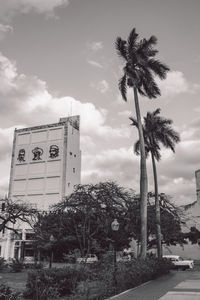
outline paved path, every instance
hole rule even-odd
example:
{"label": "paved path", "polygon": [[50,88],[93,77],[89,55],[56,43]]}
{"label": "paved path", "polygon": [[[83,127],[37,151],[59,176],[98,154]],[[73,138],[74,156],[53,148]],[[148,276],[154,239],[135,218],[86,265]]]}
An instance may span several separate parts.
{"label": "paved path", "polygon": [[175,300],[200,300],[200,272],[195,271],[191,271],[173,271],[169,274],[161,277],[155,280],[149,282],[141,286],[110,298],[110,299],[115,300]]}

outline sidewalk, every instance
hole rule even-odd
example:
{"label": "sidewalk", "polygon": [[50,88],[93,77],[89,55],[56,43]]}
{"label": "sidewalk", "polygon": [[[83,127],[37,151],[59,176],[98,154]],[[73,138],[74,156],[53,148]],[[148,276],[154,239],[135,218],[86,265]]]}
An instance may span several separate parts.
{"label": "sidewalk", "polygon": [[200,299],[200,275],[198,274],[194,274],[191,278],[193,279],[188,279],[183,281],[174,287],[172,291],[167,292],[164,296],[163,296],[158,300],[195,300]]}
{"label": "sidewalk", "polygon": [[200,300],[200,271],[187,270],[189,271],[173,271],[169,274],[162,276],[155,280],[153,280],[142,285],[124,292],[118,295],[108,298],[111,300],[154,300]]}

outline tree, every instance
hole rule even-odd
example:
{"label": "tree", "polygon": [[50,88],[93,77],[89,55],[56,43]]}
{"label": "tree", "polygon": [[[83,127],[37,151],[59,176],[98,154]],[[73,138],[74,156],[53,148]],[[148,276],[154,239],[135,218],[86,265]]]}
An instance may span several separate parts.
{"label": "tree", "polygon": [[142,127],[139,103],[138,98],[138,93],[149,98],[155,98],[160,95],[160,91],[154,79],[154,75],[156,75],[161,79],[165,79],[167,71],[169,71],[169,68],[154,58],[158,51],[153,47],[157,44],[157,39],[154,35],[147,39],[143,39],[139,40],[135,28],[131,32],[127,40],[123,40],[119,36],[116,40],[116,48],[119,55],[125,61],[125,65],[123,69],[124,74],[123,75],[119,82],[119,88],[123,99],[127,102],[127,88],[133,88],[134,97],[136,114],[138,126],[138,130],[140,145],[140,183],[141,207],[140,211],[141,219],[141,258],[146,258],[147,233],[147,194],[148,188],[146,164],[145,147]]}
{"label": "tree", "polygon": [[[161,215],[162,237],[162,243],[167,245],[186,244],[185,238],[186,239],[185,235],[182,232],[182,226],[185,222],[183,213],[181,209],[172,203],[170,201],[170,197],[163,193],[159,194]],[[148,196],[147,208],[148,212],[147,233],[147,248],[150,249],[154,247],[157,242],[157,238],[155,238],[156,232],[155,206],[155,200],[154,202],[155,194],[149,191]],[[139,203],[139,198],[135,197],[128,208],[129,216],[131,220],[131,225],[134,231],[134,239],[138,242],[140,242],[140,217],[139,212],[140,208]]]}
{"label": "tree", "polygon": [[28,204],[20,202],[16,202],[9,199],[5,199],[1,201],[3,201],[3,205],[4,207],[0,214],[0,232],[6,230],[4,229],[10,230],[16,233],[17,234],[18,233],[17,229],[13,225],[18,221],[24,222],[30,224],[31,224],[32,220],[32,218],[34,218],[36,214],[36,209],[31,208]]}
{"label": "tree", "polygon": [[[109,249],[114,240],[116,240],[116,246],[117,250],[121,250],[126,247],[128,247],[133,235],[130,231],[128,213],[128,202],[132,201],[133,197],[130,191],[128,191],[113,182],[101,182],[97,184],[78,185],[72,194],[65,198],[64,201],[55,206],[55,212],[66,212],[66,216],[69,224],[65,223],[66,229],[64,231],[68,233],[68,237],[70,236],[74,238],[79,247],[82,256],[86,256],[90,253],[93,252],[100,255]],[[116,218],[120,224],[119,231],[114,235],[111,228],[111,223]]]}
{"label": "tree", "polygon": [[[173,122],[172,120],[160,116],[160,109],[157,109],[151,113],[152,112],[147,112],[147,114],[144,118],[143,132],[145,145],[146,158],[150,152],[152,161],[154,181],[155,205],[156,216],[157,238],[157,249],[158,257],[161,258],[162,256],[161,232],[160,219],[160,209],[158,193],[158,185],[157,174],[156,161],[160,161],[161,157],[160,150],[160,143],[166,148],[168,148],[175,152],[175,146],[180,140],[180,136],[171,126]],[[140,153],[140,145],[139,140],[134,145],[135,152],[138,156]],[[137,120],[131,117],[132,125],[138,128],[138,124]]]}

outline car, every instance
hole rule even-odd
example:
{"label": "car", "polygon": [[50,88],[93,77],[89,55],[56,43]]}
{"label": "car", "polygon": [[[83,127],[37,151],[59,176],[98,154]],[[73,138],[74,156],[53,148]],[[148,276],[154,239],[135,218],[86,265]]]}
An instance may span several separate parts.
{"label": "car", "polygon": [[163,258],[165,258],[171,261],[174,266],[175,269],[180,269],[184,270],[189,269],[193,269],[194,265],[194,261],[192,260],[186,260],[181,257],[182,256],[176,255],[163,255]]}
{"label": "car", "polygon": [[98,262],[98,256],[97,258],[96,254],[88,254],[87,256],[83,257],[81,257],[77,258],[77,262],[80,263],[93,263]]}

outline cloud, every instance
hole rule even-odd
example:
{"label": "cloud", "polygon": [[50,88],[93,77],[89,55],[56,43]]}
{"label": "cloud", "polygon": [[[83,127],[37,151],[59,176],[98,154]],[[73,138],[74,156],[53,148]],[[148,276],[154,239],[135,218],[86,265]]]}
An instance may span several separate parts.
{"label": "cloud", "polygon": [[87,154],[83,155],[82,164],[82,175],[83,183],[90,182],[94,183],[99,181],[108,180],[114,180],[119,182],[123,186],[130,187],[134,189],[138,189],[139,175],[139,162],[138,158],[133,153],[133,148],[125,148],[109,149],[100,151],[95,155]]}
{"label": "cloud", "polygon": [[13,27],[9,25],[1,24],[0,22],[0,41],[4,38],[7,33],[12,32],[13,32]]}
{"label": "cloud", "polygon": [[101,92],[99,93],[105,94],[109,89],[109,85],[107,81],[106,80],[103,80],[99,81],[99,82],[95,84],[94,82],[90,82],[92,83],[90,84],[92,88],[94,88],[99,91]]}
{"label": "cloud", "polygon": [[133,114],[132,113],[130,110],[123,110],[125,111],[121,111],[117,114],[120,116],[124,116],[129,117]]}
{"label": "cloud", "polygon": [[178,71],[172,71],[170,72],[169,72],[166,79],[162,81],[159,79],[157,79],[158,84],[160,89],[161,89],[161,95],[164,97],[172,97],[178,95],[182,93],[188,92],[189,88],[189,84],[184,76],[184,75],[182,72]]}
{"label": "cloud", "polygon": [[161,90],[161,96],[166,98],[170,97],[169,98],[177,96],[184,93],[190,93],[194,94],[198,92],[200,89],[200,85],[196,83],[192,83],[187,80],[184,75],[183,72],[179,71],[169,71],[167,77],[165,80],[161,80],[157,78],[156,79],[157,82],[159,87]]}
{"label": "cloud", "polygon": [[95,61],[91,60],[87,60],[88,63],[93,66],[99,68],[103,68],[103,66],[99,63]]}
{"label": "cloud", "polygon": [[90,49],[95,52],[101,49],[103,49],[103,42],[101,41],[96,41],[98,42],[93,42],[88,44],[89,49]]}
{"label": "cloud", "polygon": [[53,16],[54,15],[54,11],[57,7],[70,4],[68,0],[17,0],[5,0],[7,1],[2,1],[1,5],[0,18],[4,20],[11,20],[15,15],[20,14],[25,14],[31,12],[29,11],[33,11],[40,14],[44,14],[49,16]]}

